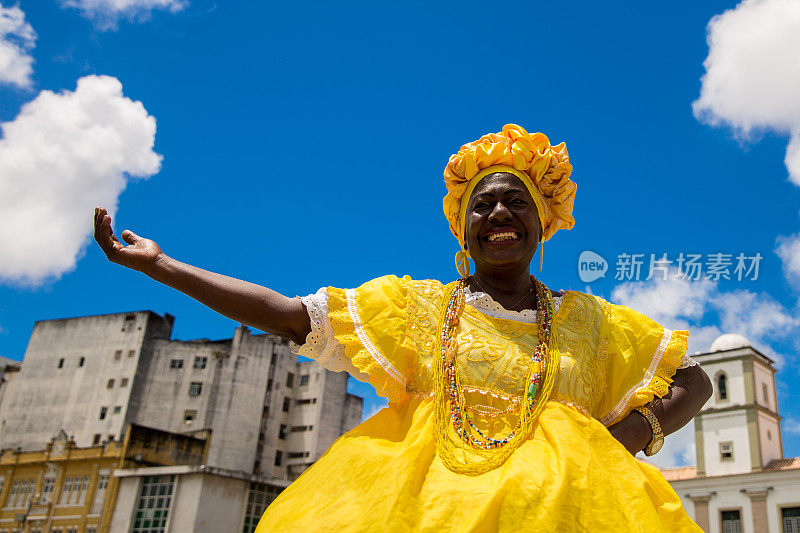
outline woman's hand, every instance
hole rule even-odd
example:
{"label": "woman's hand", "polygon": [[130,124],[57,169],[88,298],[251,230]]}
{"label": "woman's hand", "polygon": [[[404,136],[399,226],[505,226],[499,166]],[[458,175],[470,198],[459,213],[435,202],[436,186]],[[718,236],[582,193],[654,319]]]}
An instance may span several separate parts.
{"label": "woman's hand", "polygon": [[94,238],[102,249],[109,261],[116,263],[152,276],[157,263],[162,256],[162,252],[159,246],[152,240],[142,238],[127,229],[121,235],[127,246],[120,242],[114,234],[111,225],[112,221],[105,208],[99,207],[95,209],[94,222]]}
{"label": "woman's hand", "polygon": [[111,228],[111,218],[103,208],[96,208],[95,213],[95,238],[109,260],[140,272],[197,300],[217,312],[234,320],[290,339],[299,344],[303,343],[311,329],[308,313],[299,298],[288,298],[265,287],[182,263],[164,254],[158,245],[151,240],[142,238],[127,230],[121,234],[127,246],[120,242],[114,235]]}

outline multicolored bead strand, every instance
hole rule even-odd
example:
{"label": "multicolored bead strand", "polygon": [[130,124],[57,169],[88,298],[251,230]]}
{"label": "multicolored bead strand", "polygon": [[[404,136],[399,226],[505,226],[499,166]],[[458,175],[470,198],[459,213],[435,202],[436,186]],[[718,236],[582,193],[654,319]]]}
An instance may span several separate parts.
{"label": "multicolored bead strand", "polygon": [[450,418],[457,434],[464,442],[476,448],[486,450],[504,446],[515,438],[524,420],[530,417],[537,402],[537,392],[545,374],[553,312],[552,298],[549,289],[542,283],[534,278],[537,293],[537,322],[539,329],[539,340],[533,354],[530,367],[526,397],[520,418],[513,430],[505,438],[497,439],[485,435],[472,421],[467,414],[464,397],[459,385],[459,380],[455,365],[455,357],[457,350],[455,331],[464,305],[466,278],[457,281],[457,285],[447,305],[443,322],[440,342],[450,407],[449,412]]}

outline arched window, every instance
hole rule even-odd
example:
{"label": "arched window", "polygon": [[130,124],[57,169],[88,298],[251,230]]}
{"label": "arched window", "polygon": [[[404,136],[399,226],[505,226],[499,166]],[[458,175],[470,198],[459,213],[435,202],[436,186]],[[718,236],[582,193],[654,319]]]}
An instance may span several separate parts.
{"label": "arched window", "polygon": [[717,396],[718,400],[727,400],[727,375],[723,372],[719,372],[716,378],[716,382]]}

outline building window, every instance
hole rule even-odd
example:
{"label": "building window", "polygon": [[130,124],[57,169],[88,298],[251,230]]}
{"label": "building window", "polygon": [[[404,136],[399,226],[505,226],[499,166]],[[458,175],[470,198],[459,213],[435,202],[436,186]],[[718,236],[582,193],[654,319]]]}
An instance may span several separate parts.
{"label": "building window", "polygon": [[276,450],[274,464],[276,466],[281,466],[282,462],[282,451],[280,450]]}
{"label": "building window", "polygon": [[125,387],[128,385],[129,379],[127,378],[122,378],[120,383],[120,387]]}
{"label": "building window", "polygon": [[130,533],[162,533],[166,531],[166,525],[170,509],[175,479],[175,475],[164,475],[160,476],[145,476],[141,488],[135,514],[133,527]]}
{"label": "building window", "polygon": [[108,473],[101,473],[98,478],[97,486],[95,492],[94,501],[92,507],[91,514],[100,514],[102,510],[104,499],[109,477]]}
{"label": "building window", "polygon": [[170,368],[173,369],[178,369],[183,368],[184,361],[181,359],[172,359],[170,362]]}
{"label": "building window", "polygon": [[134,350],[129,350],[127,356],[129,358],[134,358],[136,353],[136,351]]}
{"label": "building window", "polygon": [[742,533],[742,529],[740,511],[736,510],[721,511],[721,515],[722,533]]}
{"label": "building window", "polygon": [[784,533],[800,533],[800,507],[785,507],[781,509],[781,519]]}
{"label": "building window", "polygon": [[727,377],[724,372],[720,372],[716,378],[717,392],[717,398],[722,401],[728,399],[727,390]]}
{"label": "building window", "polygon": [[108,409],[107,407],[101,407],[99,417],[100,420],[104,420],[106,417]]}
{"label": "building window", "polygon": [[14,480],[12,484],[5,508],[26,508],[30,502],[32,497],[35,484],[34,478],[29,480]]}
{"label": "building window", "polygon": [[134,330],[136,319],[136,315],[126,315],[122,329],[123,332],[131,332]]}
{"label": "building window", "polygon": [[277,496],[283,489],[275,486],[252,482],[249,489],[242,533],[254,533],[256,527],[260,519],[267,507]]}
{"label": "building window", "polygon": [[41,493],[40,498],[40,502],[45,503],[49,503],[51,500],[53,492],[55,481],[55,477],[45,477],[43,484]]}
{"label": "building window", "polygon": [[290,403],[290,399],[288,398],[284,398],[283,406],[282,411],[284,412],[288,412],[289,410]]}
{"label": "building window", "polygon": [[79,359],[79,367],[83,367],[85,363],[85,357],[81,356]]}
{"label": "building window", "polygon": [[107,383],[107,389],[111,389],[114,387],[115,381],[114,379],[109,379]]}
{"label": "building window", "polygon": [[72,493],[72,479],[73,478],[69,477],[64,479],[64,485],[61,489],[61,498],[58,503],[60,505],[66,505],[69,501],[70,494]]}
{"label": "building window", "polygon": [[64,358],[60,358],[58,362],[57,368],[63,368],[64,362]]}
{"label": "building window", "polygon": [[109,434],[108,436],[108,440],[110,441],[114,441],[115,439],[115,435],[113,434]]}
{"label": "building window", "polygon": [[290,459],[309,457],[310,453],[311,452],[293,452],[288,454],[287,458]]}
{"label": "building window", "polygon": [[733,447],[732,442],[728,441],[726,442],[722,442],[719,444],[720,452],[720,460],[726,462],[733,460]]}
{"label": "building window", "polygon": [[303,432],[310,431],[314,430],[312,425],[307,425],[309,426],[302,425],[304,426],[294,426],[291,428],[291,432]]}
{"label": "building window", "polygon": [[311,399],[300,399],[296,400],[296,404],[299,405],[304,405],[315,404],[317,401],[316,397]]}
{"label": "building window", "polygon": [[195,369],[205,369],[207,366],[207,357],[195,357],[193,367]]}
{"label": "building window", "polygon": [[113,412],[113,414],[120,414],[121,410],[121,406],[115,406]]}
{"label": "building window", "polygon": [[290,372],[290,373],[287,374],[286,385],[287,388],[292,388],[293,386],[293,384],[294,374]]}
{"label": "building window", "polygon": [[93,445],[98,445],[100,442],[101,438],[101,434],[94,434],[93,439]]}
{"label": "building window", "polygon": [[186,425],[190,425],[193,423],[197,416],[197,411],[195,410],[185,410],[184,412],[184,416],[183,420]]}
{"label": "building window", "polygon": [[200,382],[191,382],[189,390],[189,396],[198,396],[201,394],[202,390],[202,383]]}
{"label": "building window", "polygon": [[122,350],[116,350],[114,355],[114,359],[116,360],[120,360],[122,356]]}
{"label": "building window", "polygon": [[287,426],[283,424],[281,424],[279,430],[278,438],[281,439],[285,439]]}
{"label": "building window", "polygon": [[272,390],[273,381],[270,377],[270,379],[268,379],[267,388],[267,390],[268,392]]}
{"label": "building window", "polygon": [[301,376],[300,377],[300,381],[299,385],[301,386],[305,386],[308,385],[309,381],[309,375],[303,375]]}
{"label": "building window", "polygon": [[769,392],[768,387],[766,383],[762,383],[762,393],[764,404],[768,407],[770,403],[769,400]]}
{"label": "building window", "polygon": [[82,505],[85,500],[86,492],[88,488],[90,477],[88,476],[75,476],[73,477],[66,477],[64,483],[59,501],[59,505],[64,506],[73,506]]}

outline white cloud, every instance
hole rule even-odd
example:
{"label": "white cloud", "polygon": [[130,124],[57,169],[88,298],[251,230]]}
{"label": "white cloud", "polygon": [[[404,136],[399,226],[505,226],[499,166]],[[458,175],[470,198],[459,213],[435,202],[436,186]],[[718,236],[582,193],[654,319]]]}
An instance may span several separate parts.
{"label": "white cloud", "polygon": [[[612,292],[611,299],[641,312],[669,328],[690,330],[689,353],[707,351],[714,339],[723,333],[740,333],[749,339],[756,348],[781,363],[783,358],[770,347],[771,341],[785,338],[800,327],[800,319],[769,295],[745,290],[721,291],[717,283],[705,279],[694,281],[678,276],[674,270],[667,279],[655,278],[645,282],[628,282],[618,285]],[[711,315],[715,315],[712,320],[707,319]]]}
{"label": "white cloud", "polygon": [[171,12],[176,12],[185,8],[188,2],[187,0],[62,0],[62,6],[79,9],[85,17],[90,19],[103,29],[112,29],[116,27],[118,21],[122,19],[135,20],[148,20],[153,10],[165,10]]}
{"label": "white cloud", "polygon": [[31,25],[25,21],[25,13],[17,6],[7,8],[0,5],[0,83],[15,85],[22,88],[30,87],[32,83],[31,77],[33,72],[33,59],[30,53],[34,46],[37,37]]}
{"label": "white cloud", "polygon": [[43,90],[35,99],[24,106],[13,121],[0,124],[0,210],[3,214],[3,223],[0,227],[0,278],[25,285],[35,285],[49,278],[57,277],[73,268],[91,233],[93,208],[98,205],[107,206],[113,213],[129,176],[148,177],[159,171],[161,156],[153,152],[156,123],[142,105],[123,96],[121,83],[114,77],[88,76],[78,80],[76,91],[56,93]]}
{"label": "white cloud", "polygon": [[783,430],[789,434],[800,435],[800,420],[793,418],[787,418],[783,420]]}
{"label": "white cloud", "polygon": [[795,67],[800,56],[800,3],[796,0],[745,0],[734,8],[712,18],[707,26],[708,56],[704,63],[706,72],[702,79],[701,95],[693,104],[694,114],[701,120],[713,125],[729,125],[741,136],[746,137],[755,130],[768,129],[791,136],[785,162],[793,182],[800,186],[800,98],[800,69]]}
{"label": "white cloud", "polygon": [[778,246],[776,250],[777,255],[781,258],[785,276],[791,282],[800,285],[800,233],[787,237],[780,237],[778,240]]}

